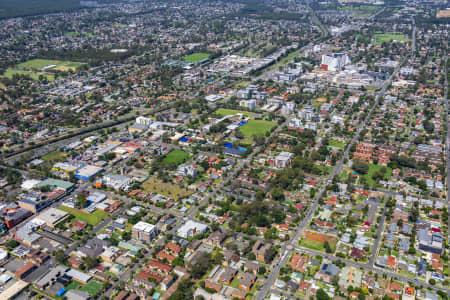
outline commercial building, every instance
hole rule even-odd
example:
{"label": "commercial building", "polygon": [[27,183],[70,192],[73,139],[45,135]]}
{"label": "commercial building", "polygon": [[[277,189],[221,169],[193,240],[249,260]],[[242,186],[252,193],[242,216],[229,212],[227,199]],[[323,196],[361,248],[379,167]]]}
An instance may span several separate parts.
{"label": "commercial building", "polygon": [[74,187],[74,184],[70,182],[61,180],[53,179],[46,179],[38,184],[37,186],[36,184],[36,188],[40,189],[40,188],[48,186],[52,189],[56,189],[58,188],[63,190],[67,193],[72,191]]}
{"label": "commercial building", "polygon": [[102,181],[106,186],[114,188],[115,190],[119,190],[124,188],[130,184],[132,180],[129,177],[118,174],[108,174],[104,176],[103,175]]}
{"label": "commercial building", "polygon": [[94,177],[103,170],[103,168],[91,165],[87,165],[83,167],[75,172],[75,177],[82,180],[88,181],[92,178]]}
{"label": "commercial building", "polygon": [[152,241],[157,235],[158,231],[157,227],[151,224],[141,221],[139,222],[133,226],[132,231],[132,235],[133,239],[146,242],[148,243]]}
{"label": "commercial building", "polygon": [[53,228],[59,223],[68,217],[70,215],[66,212],[52,207],[40,213],[36,218],[36,219],[40,220],[46,224],[49,227]]}
{"label": "commercial building", "polygon": [[5,300],[13,299],[29,285],[30,284],[24,281],[20,280],[16,282],[11,286],[5,290],[0,293],[0,299]]}
{"label": "commercial building", "polygon": [[343,70],[345,66],[351,62],[349,57],[345,54],[339,53],[332,53],[334,54],[330,54],[322,55],[321,69],[323,70],[334,71],[339,71]]}

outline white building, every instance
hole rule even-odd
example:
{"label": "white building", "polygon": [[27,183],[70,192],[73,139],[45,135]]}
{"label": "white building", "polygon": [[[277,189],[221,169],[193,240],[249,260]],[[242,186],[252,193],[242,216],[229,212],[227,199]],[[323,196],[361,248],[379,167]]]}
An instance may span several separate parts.
{"label": "white building", "polygon": [[133,239],[146,242],[149,243],[157,236],[158,232],[158,230],[156,226],[142,221],[140,221],[134,225],[132,229],[132,235]]}
{"label": "white building", "polygon": [[292,154],[294,153],[286,152],[282,152],[277,156],[275,157],[274,162],[275,167],[280,168],[286,168],[291,162],[294,155]]}
{"label": "white building", "polygon": [[348,55],[340,53],[334,53],[332,54],[328,54],[322,55],[321,69],[331,71],[341,71],[348,63],[349,65],[351,61]]}
{"label": "white building", "polygon": [[244,107],[250,109],[256,109],[256,100],[241,100],[239,103],[241,107]]}
{"label": "white building", "polygon": [[149,126],[150,125],[153,123],[153,120],[149,118],[141,116],[140,116],[136,118],[136,124],[145,125]]}
{"label": "white building", "polygon": [[188,220],[183,226],[178,229],[177,234],[179,236],[184,238],[188,238],[198,234],[203,234],[207,232],[208,230],[208,226],[191,220]]}
{"label": "white building", "polygon": [[127,187],[131,182],[132,181],[129,177],[117,174],[110,174],[103,176],[102,181],[105,185],[113,188],[117,190],[123,189]]}

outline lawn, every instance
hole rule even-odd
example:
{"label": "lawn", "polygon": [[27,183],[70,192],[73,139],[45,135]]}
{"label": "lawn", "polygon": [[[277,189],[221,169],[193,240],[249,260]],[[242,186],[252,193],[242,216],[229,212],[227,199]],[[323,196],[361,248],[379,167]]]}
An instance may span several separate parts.
{"label": "lawn", "polygon": [[59,209],[65,211],[73,216],[77,219],[84,221],[91,225],[95,226],[96,225],[108,217],[108,213],[107,213],[103,211],[97,210],[90,214],[82,211],[78,209],[64,206],[60,206]]}
{"label": "lawn", "polygon": [[345,142],[334,140],[330,140],[329,142],[329,146],[332,147],[343,149],[345,146]]}
{"label": "lawn", "polygon": [[373,37],[378,45],[382,44],[384,42],[388,43],[393,41],[393,40],[405,42],[409,42],[411,41],[408,37],[401,33],[392,32],[389,32],[385,33],[377,33],[373,35]]}
{"label": "lawn", "polygon": [[206,53],[194,53],[183,57],[183,60],[187,62],[196,63],[200,62],[201,61],[210,57],[210,54]]}
{"label": "lawn", "polygon": [[49,153],[41,157],[42,160],[48,163],[53,163],[57,162],[62,161],[66,158],[66,153],[61,151],[58,151],[58,150]]}
{"label": "lawn", "polygon": [[268,131],[269,133],[271,129],[276,126],[274,122],[262,120],[250,120],[249,122],[241,127],[240,130],[244,136],[248,137],[252,137],[254,135],[265,135]]}
{"label": "lawn", "polygon": [[324,251],[323,243],[316,241],[311,240],[304,238],[306,239],[302,239],[299,244],[302,248],[303,247],[318,251]]}
{"label": "lawn", "polygon": [[2,76],[7,78],[12,79],[13,76],[17,74],[18,75],[24,75],[29,76],[34,80],[39,80],[39,76],[41,75],[46,77],[48,81],[53,81],[54,79],[54,75],[49,73],[43,72],[36,72],[32,71],[20,70],[8,68]]}
{"label": "lawn", "polygon": [[102,284],[99,283],[91,280],[88,284],[85,285],[78,282],[74,280],[70,283],[70,284],[65,287],[66,290],[78,290],[86,292],[92,296],[97,295],[102,289]]}
{"label": "lawn", "polygon": [[235,115],[240,113],[247,117],[249,117],[253,114],[252,113],[244,111],[229,109],[221,108],[217,110],[214,113],[221,116],[221,117],[229,115]]}
{"label": "lawn", "polygon": [[16,65],[17,69],[26,70],[41,70],[45,67],[52,65],[56,65],[55,70],[59,70],[63,71],[70,70],[74,70],[78,67],[83,65],[86,63],[67,61],[52,60],[44,59],[33,59]]}
{"label": "lawn", "polygon": [[143,182],[142,187],[146,192],[151,192],[161,194],[168,197],[172,198],[176,200],[181,199],[193,193],[188,190],[180,187],[179,186],[169,182],[164,182],[160,180],[154,175],[147,180]]}
{"label": "lawn", "polygon": [[[307,238],[303,238],[298,244],[302,247],[308,248],[313,250],[325,252],[324,243],[325,242],[321,242],[313,240]],[[337,240],[335,237],[327,236],[327,240],[332,251],[334,253],[336,249]]]}
{"label": "lawn", "polygon": [[[366,179],[366,180],[369,185],[369,186],[374,187],[376,183],[371,176],[377,171],[384,167],[383,166],[374,164],[369,164],[369,169],[367,174],[363,175]],[[388,180],[391,178],[392,174],[392,169],[388,167],[385,167],[387,170],[384,177],[384,180]]]}
{"label": "lawn", "polygon": [[183,163],[187,161],[190,158],[189,153],[186,152],[178,149],[176,149],[167,154],[166,156],[163,160],[163,163],[166,164],[174,164],[178,165]]}

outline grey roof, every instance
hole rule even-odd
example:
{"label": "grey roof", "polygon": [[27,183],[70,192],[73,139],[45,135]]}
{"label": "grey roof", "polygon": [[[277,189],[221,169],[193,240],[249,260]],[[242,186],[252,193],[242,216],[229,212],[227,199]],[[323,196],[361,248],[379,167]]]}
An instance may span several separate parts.
{"label": "grey roof", "polygon": [[330,264],[326,263],[322,265],[319,272],[322,274],[332,277],[337,276],[340,271],[340,269],[336,266],[334,264]]}

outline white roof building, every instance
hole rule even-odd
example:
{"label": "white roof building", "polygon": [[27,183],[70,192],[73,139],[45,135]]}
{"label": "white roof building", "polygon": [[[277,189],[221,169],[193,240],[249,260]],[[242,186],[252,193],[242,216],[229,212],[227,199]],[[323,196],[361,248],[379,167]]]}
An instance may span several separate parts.
{"label": "white roof building", "polygon": [[22,182],[21,187],[24,190],[30,190],[32,189],[42,181],[39,180],[32,179],[28,180],[24,180],[26,181]]}
{"label": "white roof building", "polygon": [[197,234],[203,234],[207,232],[208,230],[208,226],[191,220],[188,220],[183,226],[179,228],[177,232],[178,236],[185,238],[187,238],[193,236]]}

